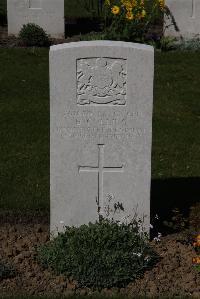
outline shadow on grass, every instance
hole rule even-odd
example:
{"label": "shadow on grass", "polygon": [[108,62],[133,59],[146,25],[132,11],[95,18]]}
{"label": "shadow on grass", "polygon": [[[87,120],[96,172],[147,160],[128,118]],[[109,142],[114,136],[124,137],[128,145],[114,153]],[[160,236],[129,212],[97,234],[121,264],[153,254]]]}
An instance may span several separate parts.
{"label": "shadow on grass", "polygon": [[157,223],[160,231],[165,234],[172,232],[172,230],[163,225],[163,221],[170,221],[173,215],[172,210],[177,208],[183,216],[187,218],[190,212],[190,208],[194,206],[200,202],[200,177],[192,177],[190,178],[178,178],[160,179],[156,179],[152,180],[151,185],[151,221],[153,222],[155,218],[155,215],[158,215],[159,219]]}

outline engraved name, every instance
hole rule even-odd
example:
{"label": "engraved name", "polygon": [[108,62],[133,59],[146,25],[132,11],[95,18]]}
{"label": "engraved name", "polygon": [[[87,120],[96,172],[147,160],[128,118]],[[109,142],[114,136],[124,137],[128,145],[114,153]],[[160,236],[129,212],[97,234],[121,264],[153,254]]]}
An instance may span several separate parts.
{"label": "engraved name", "polygon": [[63,138],[84,139],[97,139],[101,138],[110,139],[129,139],[142,136],[145,133],[143,128],[140,128],[137,124],[137,120],[140,116],[137,111],[131,112],[127,110],[123,111],[110,111],[108,112],[84,110],[83,111],[77,110],[67,110],[64,114],[65,125],[57,128],[59,132]]}

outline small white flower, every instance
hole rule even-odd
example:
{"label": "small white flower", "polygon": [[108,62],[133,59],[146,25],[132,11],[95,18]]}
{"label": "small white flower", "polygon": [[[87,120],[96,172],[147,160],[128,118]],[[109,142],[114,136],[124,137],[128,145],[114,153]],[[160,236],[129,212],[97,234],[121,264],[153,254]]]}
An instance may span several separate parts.
{"label": "small white flower", "polygon": [[155,236],[153,240],[157,241],[155,242],[160,242],[161,240],[162,234],[158,232],[158,236],[156,238]]}
{"label": "small white flower", "polygon": [[141,257],[142,254],[141,253],[137,253],[133,252],[133,255],[136,256]]}
{"label": "small white flower", "polygon": [[150,225],[150,229],[153,229],[153,225],[151,223]]}
{"label": "small white flower", "polygon": [[122,225],[124,223],[120,221],[117,222],[118,225]]}
{"label": "small white flower", "polygon": [[159,218],[157,213],[155,216],[155,220],[156,218],[158,221]]}

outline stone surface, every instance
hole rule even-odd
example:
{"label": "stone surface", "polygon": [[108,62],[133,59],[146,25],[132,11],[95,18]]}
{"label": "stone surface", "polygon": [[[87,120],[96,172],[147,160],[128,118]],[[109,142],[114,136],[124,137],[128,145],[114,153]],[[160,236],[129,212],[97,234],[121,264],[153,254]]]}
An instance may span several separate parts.
{"label": "stone surface", "polygon": [[51,135],[50,147],[51,163],[50,169],[51,183],[51,232],[55,233],[62,230],[65,225],[73,225],[78,226],[98,219],[98,214],[121,221],[130,220],[136,214],[141,218],[145,215],[145,227],[149,228],[150,202],[151,154],[152,118],[154,59],[154,52],[152,47],[145,45],[121,42],[98,41],[63,44],[51,47],[50,53]]}
{"label": "stone surface", "polygon": [[173,18],[174,18],[178,30],[177,32],[172,24],[172,20],[167,17],[165,17],[165,26],[168,26],[167,27],[165,31],[165,36],[170,36],[179,37],[181,36],[185,38],[191,38],[195,36],[200,34],[200,0],[166,0],[166,2],[165,2],[169,9]]}
{"label": "stone surface", "polygon": [[23,25],[29,23],[34,23],[38,25],[44,29],[51,37],[58,38],[64,38],[64,0],[7,0],[8,29],[8,34],[17,36]]}

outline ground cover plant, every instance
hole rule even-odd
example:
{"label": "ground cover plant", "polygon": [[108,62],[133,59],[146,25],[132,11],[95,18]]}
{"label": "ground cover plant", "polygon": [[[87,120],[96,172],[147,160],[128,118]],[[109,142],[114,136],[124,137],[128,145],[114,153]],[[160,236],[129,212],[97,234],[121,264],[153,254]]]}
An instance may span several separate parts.
{"label": "ground cover plant", "polygon": [[39,261],[44,267],[52,269],[58,274],[63,274],[67,277],[73,277],[77,282],[79,287],[89,287],[99,289],[114,287],[124,287],[130,282],[142,276],[146,270],[151,268],[158,260],[158,256],[154,250],[150,247],[147,234],[141,231],[141,223],[134,219],[128,224],[119,224],[116,222],[103,219],[95,223],[91,223],[77,227],[66,227],[64,233],[59,233],[56,238],[38,249],[38,257]]}

